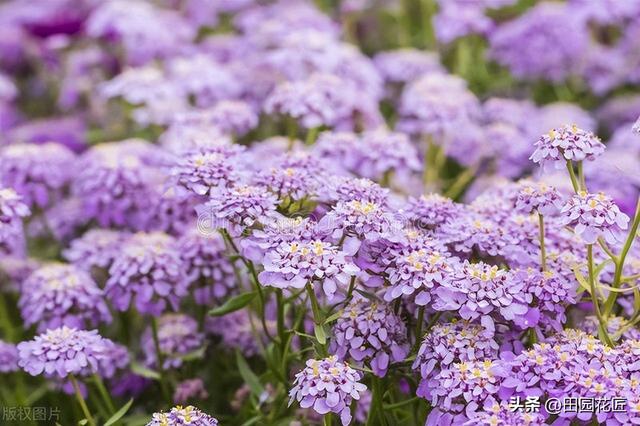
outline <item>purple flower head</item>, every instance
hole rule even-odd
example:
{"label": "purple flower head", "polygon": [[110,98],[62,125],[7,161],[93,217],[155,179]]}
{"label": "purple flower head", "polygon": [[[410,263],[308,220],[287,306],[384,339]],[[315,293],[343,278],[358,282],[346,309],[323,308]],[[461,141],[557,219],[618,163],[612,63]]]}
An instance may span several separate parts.
{"label": "purple flower head", "polygon": [[105,346],[104,353],[106,357],[100,358],[98,371],[99,375],[104,378],[111,379],[115,377],[117,373],[122,371],[130,364],[130,358],[127,346],[125,346],[107,339],[102,339]]}
{"label": "purple flower head", "polygon": [[592,132],[583,130],[574,125],[572,126],[565,125],[551,130],[546,134],[540,137],[535,144],[536,148],[530,158],[534,163],[538,163],[545,168],[548,165],[554,165],[557,169],[565,167],[566,161],[575,161],[577,162],[585,160],[592,161],[604,152],[605,147],[597,136]]}
{"label": "purple flower head", "polygon": [[540,313],[540,325],[547,330],[554,330],[558,332],[562,330],[562,326],[567,320],[565,312],[567,306],[576,303],[576,283],[572,280],[568,280],[557,272],[551,271],[541,272],[530,270],[516,272],[516,277],[524,282],[523,290],[528,303],[532,307]]}
{"label": "purple flower head", "polygon": [[37,324],[39,331],[65,326],[83,329],[87,326],[94,327],[103,322],[107,323],[111,322],[112,318],[104,298],[103,292],[88,273],[72,265],[59,263],[51,263],[43,266],[33,272],[23,283],[19,303],[22,316],[27,326]]}
{"label": "purple flower head", "polygon": [[211,123],[227,134],[240,136],[244,135],[256,127],[259,123],[258,115],[251,105],[243,101],[227,100],[223,100],[214,105],[211,109],[206,112],[207,117]]}
{"label": "purple flower head", "polygon": [[366,390],[366,386],[359,382],[361,378],[360,374],[355,370],[332,356],[321,360],[309,359],[306,363],[306,368],[296,374],[293,386],[289,393],[290,397],[289,406],[295,401],[299,403],[301,408],[312,408],[316,412],[322,415],[331,412],[340,415],[340,419],[343,426],[349,425],[352,418],[350,410],[351,401],[360,399],[360,394]]}
{"label": "purple flower head", "polygon": [[418,158],[418,152],[405,134],[380,129],[365,132],[358,136],[350,137],[350,133],[322,133],[315,148],[320,156],[338,164],[345,170],[358,176],[377,180],[381,180],[393,173],[406,175],[421,170],[421,164]]}
{"label": "purple flower head", "polygon": [[431,73],[424,76],[407,85],[402,93],[399,110],[400,118],[397,126],[398,130],[413,134],[431,135],[438,139],[456,129],[458,125],[465,125],[480,115],[480,108],[478,100],[468,89],[464,80],[452,75],[436,73]]}
{"label": "purple flower head", "polygon": [[439,60],[437,53],[424,51],[410,48],[404,48],[396,50],[380,52],[373,58],[375,66],[387,83],[396,84],[403,84],[408,83],[420,77],[425,74],[435,72],[443,72],[444,69]]}
{"label": "purple flower head", "polygon": [[516,206],[516,210],[522,213],[527,213],[536,212],[542,215],[553,215],[557,213],[561,206],[561,197],[558,191],[554,188],[542,182],[536,182],[522,179],[519,183],[521,188],[517,195]]}
{"label": "purple flower head", "polygon": [[44,119],[32,120],[13,128],[7,138],[13,142],[40,144],[55,142],[64,146],[77,153],[83,151],[86,147],[85,137],[87,129],[84,121],[77,116],[57,118],[57,117]]}
{"label": "purple flower head", "polygon": [[66,260],[84,270],[90,271],[94,268],[98,268],[107,270],[117,255],[121,246],[130,235],[123,232],[106,229],[91,229],[80,237],[72,241],[67,249],[63,253]]}
{"label": "purple flower head", "polygon": [[426,424],[433,425],[442,423],[433,423],[433,418],[442,416],[445,412],[454,418],[451,424],[462,424],[475,413],[487,404],[493,404],[497,399],[500,386],[503,380],[501,375],[503,368],[501,363],[487,359],[483,360],[456,363],[443,370],[433,379],[428,382],[428,398],[435,409],[430,414]]}
{"label": "purple flower head", "polygon": [[240,236],[243,232],[257,223],[265,221],[274,214],[278,202],[275,195],[259,187],[242,185],[231,188],[222,189],[213,194],[208,202],[197,208],[199,225],[209,220],[210,230],[224,228],[233,237]]}
{"label": "purple flower head", "polygon": [[386,269],[387,280],[390,285],[383,296],[386,301],[391,301],[400,297],[414,301],[418,306],[425,306],[433,299],[432,295],[436,288],[449,282],[453,275],[458,262],[445,251],[430,242],[420,246],[402,246],[398,248],[391,248],[389,253],[393,261]]}
{"label": "purple flower head", "polygon": [[493,338],[487,337],[482,326],[464,321],[451,322],[453,323],[436,324],[423,340],[414,362],[412,368],[420,371],[421,380],[417,392],[418,396],[427,398],[429,394],[428,383],[438,375],[441,370],[449,368],[455,363],[477,361],[497,358],[499,346]]}
{"label": "purple flower head", "polygon": [[319,189],[318,197],[320,201],[330,204],[341,201],[346,202],[355,199],[366,201],[370,201],[379,205],[387,206],[389,197],[389,190],[370,180],[365,178],[355,178],[330,174]]}
{"label": "purple flower head", "polygon": [[91,14],[86,24],[86,32],[90,37],[103,39],[121,45],[126,55],[126,63],[133,65],[140,65],[148,62],[156,58],[165,58],[178,52],[180,48],[194,38],[196,31],[190,24],[175,11],[167,10],[143,1],[138,1],[110,0],[112,1],[101,2]]}
{"label": "purple flower head", "polygon": [[265,111],[269,114],[277,114],[295,119],[302,126],[308,129],[323,126],[345,128],[353,128],[358,119],[373,120],[367,127],[380,123],[379,116],[369,116],[371,111],[377,111],[376,101],[368,97],[363,98],[356,88],[346,80],[331,74],[314,74],[306,80],[291,82],[285,82],[278,85],[266,100],[264,106]]}
{"label": "purple flower head", "polygon": [[574,227],[574,232],[587,244],[594,244],[598,238],[602,237],[611,244],[623,241],[624,235],[624,230],[628,228],[629,217],[623,213],[619,209],[608,196],[603,193],[593,194],[582,191],[572,196],[562,208],[561,213],[561,220],[563,225]]}
{"label": "purple flower head", "polygon": [[395,314],[389,305],[373,302],[362,297],[357,297],[347,305],[341,317],[337,319],[332,331],[333,337],[329,351],[334,354],[341,360],[353,359],[357,363],[363,363],[374,371],[377,376],[384,377],[390,364],[403,361],[410,350],[406,327],[400,317]]}
{"label": "purple flower head", "polygon": [[438,227],[444,223],[452,221],[463,214],[463,207],[452,200],[439,194],[431,193],[432,194],[422,195],[418,198],[411,197],[408,202],[403,211],[414,226],[419,229],[426,229],[430,230]]}
{"label": "purple flower head", "polygon": [[10,292],[18,292],[19,288],[23,281],[27,279],[31,273],[37,269],[40,265],[39,261],[21,256],[3,256],[0,260],[0,294]]}
{"label": "purple flower head", "polygon": [[75,155],[64,146],[54,143],[46,143],[41,145],[31,144],[12,144],[0,149],[0,185],[12,188],[21,196],[24,203],[31,207],[45,207],[61,197],[63,189],[71,180],[74,176]]}
{"label": "purple flower head", "polygon": [[[162,368],[167,369],[177,368],[181,366],[183,362],[182,357],[202,347],[204,343],[204,334],[198,331],[198,324],[196,320],[184,314],[165,314],[158,319],[158,336],[159,346],[164,358],[164,363]],[[145,364],[150,367],[157,367],[157,354],[155,350],[152,331],[149,327],[143,335],[142,340],[145,356]]]}
{"label": "purple flower head", "polygon": [[19,370],[18,361],[18,351],[15,345],[0,340],[0,373],[11,373]]}
{"label": "purple flower head", "polygon": [[[251,357],[260,354],[262,345],[268,344],[268,339],[266,335],[262,333],[260,326],[260,319],[257,314],[250,310],[246,309],[242,309],[219,317],[213,317],[207,318],[205,325],[206,331],[210,334],[217,336],[221,339],[221,346],[230,350],[239,350],[245,357]],[[277,332],[276,328],[277,326],[276,321],[267,318],[266,321],[267,328],[272,334]]]}
{"label": "purple flower head", "polygon": [[632,131],[637,134],[640,134],[640,117],[638,117],[634,123],[632,127]]}
{"label": "purple flower head", "polygon": [[350,280],[358,274],[359,268],[354,264],[346,253],[330,243],[319,240],[284,242],[274,249],[266,253],[263,260],[264,271],[259,274],[259,280],[262,285],[271,286],[279,288],[302,288],[308,283],[319,282],[328,300],[332,300],[336,292],[341,289],[346,289],[349,285]]}
{"label": "purple flower head", "polygon": [[345,246],[349,247],[347,251],[352,252],[357,251],[359,240],[375,241],[381,239],[387,239],[392,242],[398,239],[397,233],[403,226],[389,209],[372,201],[358,200],[351,200],[337,203],[334,208],[321,219],[318,225],[320,229],[332,233],[332,237],[337,240],[344,238]]}
{"label": "purple flower head", "polygon": [[6,246],[9,248],[13,246],[16,240],[23,232],[22,219],[30,215],[30,210],[28,206],[22,202],[22,197],[17,194],[13,189],[0,187],[0,247]]}
{"label": "purple flower head", "polygon": [[436,36],[439,41],[445,44],[449,43],[459,38],[472,34],[478,34],[483,35],[490,31],[494,25],[491,19],[484,14],[484,8],[482,2],[448,1],[439,0],[439,12],[434,17],[434,23]]}
{"label": "purple flower head", "polygon": [[324,167],[320,161],[308,154],[304,153],[287,153],[276,158],[272,166],[265,170],[258,171],[253,178],[253,182],[256,186],[265,188],[276,195],[280,201],[284,201],[288,199],[298,200],[315,195],[319,187],[319,183],[316,176],[323,173]]}
{"label": "purple flower head", "polygon": [[191,281],[193,296],[196,303],[206,305],[215,300],[221,300],[232,292],[235,288],[236,284],[232,262],[228,258],[224,241],[218,233],[206,236],[200,233],[196,227],[190,229],[178,239],[177,246],[181,259],[185,266],[187,279]]}
{"label": "purple flower head", "polygon": [[121,311],[127,310],[133,301],[140,312],[157,316],[166,311],[169,305],[176,310],[180,301],[188,292],[189,283],[174,239],[163,233],[136,233],[122,245],[109,270],[110,276],[106,284],[105,289],[107,296],[112,302],[115,308]]}
{"label": "purple flower head", "polygon": [[502,254],[506,243],[503,237],[505,232],[500,225],[484,217],[486,216],[465,210],[464,214],[452,221],[446,222],[436,229],[435,236],[445,242],[453,253],[457,253],[467,255],[476,250],[482,253],[491,256],[497,256]]}
{"label": "purple flower head", "polygon": [[178,156],[171,170],[171,174],[176,185],[198,195],[205,195],[218,188],[233,186],[240,178],[237,162],[238,157],[243,150],[239,145],[221,145],[219,146],[203,147],[199,149],[188,151]]}
{"label": "purple flower head", "polygon": [[180,406],[176,406],[167,413],[154,413],[151,421],[145,426],[218,426],[218,421],[213,417],[192,406],[188,406],[184,407]]}
{"label": "purple flower head", "polygon": [[222,100],[235,99],[240,93],[242,88],[238,79],[227,66],[216,62],[212,57],[200,53],[171,59],[167,64],[169,81],[182,93],[195,98],[196,105],[201,108],[205,108],[213,106],[218,102]]}
{"label": "purple flower head", "polygon": [[577,14],[569,12],[567,5],[553,2],[542,2],[518,18],[499,26],[490,36],[490,56],[502,65],[507,66],[516,77],[533,79],[540,78],[558,82],[562,81],[577,67],[587,48],[589,38],[582,18]]}
{"label": "purple flower head", "polygon": [[18,365],[32,376],[43,374],[47,377],[64,379],[71,375],[84,377],[100,371],[102,362],[108,362],[111,342],[98,334],[97,330],[88,331],[65,327],[49,330],[37,336],[34,340],[21,342],[17,346],[19,357]]}
{"label": "purple flower head", "polygon": [[174,392],[173,399],[174,403],[180,404],[184,404],[191,400],[203,400],[207,399],[209,395],[205,388],[203,380],[199,378],[185,380],[177,384]]}
{"label": "purple flower head", "polygon": [[434,308],[439,311],[456,310],[464,320],[475,320],[479,319],[489,335],[493,334],[495,327],[492,316],[498,314],[507,321],[513,321],[517,325],[525,327],[529,325],[530,318],[528,318],[529,309],[522,293],[523,284],[514,278],[513,273],[481,262],[474,264],[465,261],[457,270],[452,278],[451,282],[439,287],[434,291],[436,298]]}
{"label": "purple flower head", "polygon": [[81,160],[81,171],[74,183],[73,192],[82,202],[86,218],[96,220],[101,227],[124,226],[134,230],[145,229],[149,207],[147,201],[153,197],[155,186],[165,178],[159,170],[151,165],[148,156],[155,155],[152,147],[135,140],[128,140],[123,142],[101,144],[94,147],[85,154]]}
{"label": "purple flower head", "polygon": [[179,113],[174,114],[166,130],[159,138],[160,145],[167,150],[178,155],[194,151],[203,150],[204,153],[209,149],[218,149],[218,147],[231,145],[232,141],[229,135],[224,134],[222,130],[208,120],[204,112],[198,110]]}

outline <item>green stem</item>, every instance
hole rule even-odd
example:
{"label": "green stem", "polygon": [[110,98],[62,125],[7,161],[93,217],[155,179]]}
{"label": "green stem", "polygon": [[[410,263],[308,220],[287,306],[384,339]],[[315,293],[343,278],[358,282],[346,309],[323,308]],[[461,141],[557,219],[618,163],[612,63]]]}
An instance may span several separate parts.
{"label": "green stem", "polygon": [[103,401],[108,409],[110,415],[115,414],[116,410],[111,397],[106,388],[102,379],[97,373],[93,375],[94,382],[96,385]]}
{"label": "green stem", "polygon": [[152,335],[156,354],[157,362],[157,369],[160,376],[160,383],[161,389],[164,399],[168,401],[170,405],[172,402],[169,391],[164,372],[164,356],[161,349],[159,341],[158,332],[158,326],[157,319],[154,315],[151,320]]}
{"label": "green stem", "polygon": [[586,182],[584,173],[583,168],[583,162],[580,160],[577,164],[578,173],[578,177],[581,190],[586,191],[587,191]]}
{"label": "green stem", "polygon": [[382,386],[381,379],[374,374],[371,375],[372,395],[372,399],[370,411],[367,419],[366,426],[381,425],[386,425],[386,419],[384,415],[383,401],[383,397],[384,387]]}
{"label": "green stem", "polygon": [[593,250],[593,244],[588,244],[587,249],[588,276],[592,302],[598,321],[600,331],[599,335],[605,344],[609,346],[613,346],[612,342],[608,334],[606,324],[605,318],[603,317],[598,299],[597,291],[594,273]]}
{"label": "green stem", "polygon": [[[323,327],[324,320],[322,315],[316,295],[310,282],[306,283],[306,288],[312,308],[313,318],[314,316],[314,322],[316,327]],[[322,344],[318,343],[320,347],[319,351],[321,356],[326,356],[327,354],[326,342]]]}
{"label": "green stem", "polygon": [[[640,198],[639,198],[636,205],[635,214],[630,230],[620,254],[615,262],[616,265],[612,287],[617,289],[620,285],[625,261],[629,251],[636,237],[640,223]],[[612,310],[618,295],[616,291],[611,291],[605,303],[605,315],[608,316]]]}
{"label": "green stem", "polygon": [[332,414],[330,413],[328,413],[323,416],[323,425],[326,426],[330,426],[333,424],[332,419]]}
{"label": "green stem", "polygon": [[276,293],[277,313],[277,326],[278,336],[282,349],[285,343],[285,327],[284,300],[283,293],[282,289],[277,289]]}
{"label": "green stem", "polygon": [[315,142],[319,133],[320,128],[319,127],[316,127],[309,129],[306,136],[305,143],[308,146],[313,145]]}
{"label": "green stem", "polygon": [[544,219],[542,214],[538,213],[539,225],[539,234],[540,248],[541,264],[542,272],[546,271],[546,257],[545,238],[545,234]]}
{"label": "green stem", "polygon": [[83,397],[76,379],[73,375],[69,376],[72,383],[75,393],[76,398],[82,410],[85,417],[89,424],[95,426],[96,424],[93,418]]}
{"label": "green stem", "polygon": [[5,339],[10,342],[13,342],[15,337],[14,327],[11,321],[11,317],[5,299],[8,294],[0,292],[0,326],[3,330]]}
{"label": "green stem", "polygon": [[571,161],[567,159],[566,166],[571,180],[572,186],[575,192],[577,193],[580,191],[580,187],[574,171],[573,165]]}
{"label": "green stem", "polygon": [[416,341],[414,346],[414,350],[418,350],[417,349],[421,343],[422,328],[424,321],[424,317],[425,307],[421,305],[418,309],[418,316],[416,325],[415,334]]}

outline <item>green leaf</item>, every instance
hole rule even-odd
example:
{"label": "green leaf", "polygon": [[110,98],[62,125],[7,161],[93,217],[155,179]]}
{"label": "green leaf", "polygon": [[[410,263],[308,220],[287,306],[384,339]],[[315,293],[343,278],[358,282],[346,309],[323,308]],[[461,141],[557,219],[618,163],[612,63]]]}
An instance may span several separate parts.
{"label": "green leaf", "polygon": [[234,297],[228,300],[221,306],[215,308],[209,311],[209,316],[222,316],[227,314],[241,309],[249,304],[257,294],[254,292],[249,293],[244,293]]}
{"label": "green leaf", "polygon": [[326,342],[326,333],[322,324],[315,324],[314,327],[314,331],[316,339],[323,346]]}
{"label": "green leaf", "polygon": [[161,380],[161,375],[157,372],[142,365],[134,361],[131,365],[132,372],[140,376],[150,379],[155,380]]}
{"label": "green leaf", "polygon": [[107,421],[104,425],[105,426],[110,426],[116,424],[128,411],[133,403],[133,397],[110,418]]}
{"label": "green leaf", "polygon": [[590,287],[587,281],[581,271],[579,270],[580,266],[579,264],[576,264],[572,269],[577,280],[580,285],[587,293],[591,295],[591,292]]}
{"label": "green leaf", "polygon": [[380,300],[375,294],[359,289],[354,290],[359,293],[359,294],[372,301],[373,302],[380,302]]}
{"label": "green leaf", "polygon": [[78,425],[83,426],[88,424],[88,420],[87,419],[83,419],[78,422]]}
{"label": "green leaf", "polygon": [[327,318],[324,322],[324,324],[328,324],[336,320],[342,316],[343,312],[343,310],[339,310],[339,311],[333,314]]}
{"label": "green leaf", "polygon": [[633,291],[634,293],[634,312],[636,312],[640,311],[640,290],[636,287],[635,286]]}
{"label": "green leaf", "polygon": [[242,356],[238,350],[236,353],[236,360],[239,372],[242,377],[244,381],[249,387],[251,391],[256,397],[260,397],[264,391],[264,389],[259,379],[251,369],[243,356]]}
{"label": "green leaf", "polygon": [[242,426],[250,426],[255,424],[259,422],[263,417],[261,414],[250,419],[241,425]]}
{"label": "green leaf", "polygon": [[206,351],[206,347],[202,346],[204,347],[199,348],[180,357],[182,360],[187,362],[202,359],[204,356]]}

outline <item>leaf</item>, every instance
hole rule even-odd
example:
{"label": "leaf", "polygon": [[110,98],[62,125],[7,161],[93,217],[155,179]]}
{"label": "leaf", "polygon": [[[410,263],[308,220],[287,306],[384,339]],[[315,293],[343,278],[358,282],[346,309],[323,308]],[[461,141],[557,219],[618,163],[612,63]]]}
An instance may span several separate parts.
{"label": "leaf", "polygon": [[375,294],[359,289],[354,290],[366,298],[374,302],[380,302],[380,300]]}
{"label": "leaf", "polygon": [[591,295],[591,290],[589,285],[585,278],[579,269],[581,265],[577,264],[572,268],[575,276],[580,285],[585,291]]}
{"label": "leaf", "polygon": [[326,342],[326,333],[322,324],[315,324],[314,327],[314,331],[316,339],[323,346]]}
{"label": "leaf", "polygon": [[113,425],[121,419],[128,411],[133,403],[133,398],[131,398],[128,402],[117,411],[112,417],[108,419],[104,426],[109,426]]}
{"label": "leaf", "polygon": [[634,312],[636,312],[640,311],[640,290],[636,287],[635,286],[633,290],[634,294]]}
{"label": "leaf", "polygon": [[250,419],[241,425],[242,426],[250,426],[255,424],[259,422],[263,417],[261,414]]}
{"label": "leaf", "polygon": [[134,361],[131,365],[132,372],[140,376],[150,379],[155,380],[161,380],[161,375],[157,372],[142,365]]}
{"label": "leaf", "polygon": [[83,426],[88,424],[88,419],[84,418],[86,419],[83,419],[79,421],[78,420],[78,425]]}
{"label": "leaf", "polygon": [[324,324],[328,324],[336,320],[343,314],[343,310],[339,310],[339,311],[333,314],[327,318],[324,322]]}
{"label": "leaf", "polygon": [[211,316],[222,316],[227,314],[241,309],[249,304],[257,294],[254,292],[249,293],[244,293],[234,297],[226,301],[223,305],[210,310],[208,314]]}
{"label": "leaf", "polygon": [[203,358],[206,351],[206,347],[204,346],[200,348],[199,348],[180,357],[182,360],[187,362],[201,359]]}
{"label": "leaf", "polygon": [[251,391],[256,397],[260,397],[264,391],[264,389],[259,379],[251,369],[242,355],[237,350],[236,355],[236,360],[239,372],[242,377],[244,381],[249,387]]}

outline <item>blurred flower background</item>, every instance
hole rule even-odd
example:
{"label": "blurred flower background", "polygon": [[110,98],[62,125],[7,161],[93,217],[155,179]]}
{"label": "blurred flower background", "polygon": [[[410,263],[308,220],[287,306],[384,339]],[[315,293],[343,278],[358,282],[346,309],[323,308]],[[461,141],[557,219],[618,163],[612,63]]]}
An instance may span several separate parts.
{"label": "blurred flower background", "polygon": [[[626,0],[10,0],[0,3],[0,416],[0,424],[175,425],[536,425],[640,424],[640,251],[636,240],[640,218],[640,1]],[[549,401],[594,400],[592,410],[552,410]]]}

